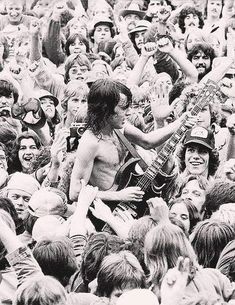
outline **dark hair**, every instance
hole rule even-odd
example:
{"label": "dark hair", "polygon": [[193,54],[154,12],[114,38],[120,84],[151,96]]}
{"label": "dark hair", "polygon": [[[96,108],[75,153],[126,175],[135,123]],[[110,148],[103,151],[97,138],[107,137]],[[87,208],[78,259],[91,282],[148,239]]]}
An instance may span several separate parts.
{"label": "dark hair", "polygon": [[[22,222],[20,218],[19,220],[18,214],[16,210],[14,205],[10,199],[6,197],[0,197],[0,209],[4,210],[9,213],[13,220],[15,224],[16,230],[17,233],[20,234],[17,231],[18,228],[19,230],[22,225]],[[22,232],[20,232],[20,233],[24,233]]]}
{"label": "dark hair", "polygon": [[120,251],[124,245],[124,241],[117,236],[111,235],[104,232],[100,232],[90,236],[85,247],[81,267],[81,273],[83,280],[84,284],[87,285],[96,278],[98,272],[103,258],[111,253],[115,253]]}
{"label": "dark hair", "polygon": [[112,64],[110,64],[113,71],[125,61],[128,67],[130,67],[132,70],[133,68],[134,67],[132,62],[127,58],[121,57],[117,58],[116,58],[110,63]]}
{"label": "dark hair", "polygon": [[32,131],[24,131],[17,137],[14,144],[14,148],[12,152],[12,160],[13,164],[12,168],[12,172],[21,171],[22,171],[22,166],[19,159],[18,154],[20,147],[22,138],[23,139],[33,139],[37,148],[37,149],[41,149],[42,145],[40,138],[37,135],[37,134]]}
{"label": "dark hair", "polygon": [[221,274],[222,273],[229,278],[231,282],[234,282],[235,280],[235,259],[234,261],[235,253],[235,240],[231,241],[224,247],[224,248],[221,253],[217,263],[216,268],[220,270]]}
{"label": "dark hair", "polygon": [[170,209],[176,204],[178,204],[183,203],[185,206],[189,214],[189,223],[190,221],[189,233],[191,233],[196,224],[201,220],[200,217],[199,213],[197,209],[189,200],[180,198],[178,198],[169,202],[169,205]]}
{"label": "dark hair", "polygon": [[66,237],[61,237],[57,238],[46,239],[41,241],[36,244],[33,251],[33,255],[41,267],[42,271],[45,275],[49,275],[55,277],[64,287],[68,285],[70,278],[77,270],[76,257],[73,248],[72,242]]}
{"label": "dark hair", "polygon": [[206,212],[206,217],[210,217],[212,213],[218,210],[220,206],[220,205],[228,203],[235,203],[235,183],[230,181],[228,181],[216,180],[212,185],[207,191],[206,196],[205,202],[203,206]]}
{"label": "dark hair", "polygon": [[196,226],[191,235],[191,242],[194,249],[197,255],[199,264],[206,268],[215,268],[220,255],[222,251],[227,244],[229,242],[235,238],[235,234],[234,230],[231,226],[227,224],[222,222],[218,222],[218,220],[213,220],[205,220],[201,222]]}
{"label": "dark hair", "polygon": [[94,39],[93,35],[94,37],[94,33],[95,31],[97,26],[102,25],[107,25],[110,29],[111,37],[113,38],[115,36],[115,32],[114,27],[109,24],[111,23],[102,22],[102,21],[100,22],[90,31],[89,36],[92,43],[94,43]]}
{"label": "dark hair", "polygon": [[180,12],[178,19],[179,20],[178,23],[180,28],[183,34],[184,32],[185,34],[185,18],[190,14],[197,15],[199,20],[199,28],[202,28],[204,24],[203,17],[202,18],[202,13],[200,11],[193,7],[187,7],[183,9]]}
{"label": "dark hair", "polygon": [[182,92],[187,86],[189,83],[184,82],[186,81],[177,81],[173,86],[169,93],[169,104],[170,104],[177,98],[179,98]]}
{"label": "dark hair", "polygon": [[0,96],[10,97],[13,96],[14,102],[15,103],[17,103],[19,94],[17,89],[13,84],[6,80],[0,79]]}
{"label": "dark hair", "polygon": [[120,252],[111,254],[106,256],[102,262],[100,269],[97,275],[97,289],[96,294],[101,297],[110,297],[114,289],[123,289],[131,287],[132,289],[137,288],[145,288],[146,286],[145,277],[144,272],[139,263],[137,259],[133,254],[128,251],[122,251]]}
{"label": "dark hair", "polygon": [[68,38],[65,45],[65,51],[67,56],[71,55],[69,49],[70,45],[75,42],[76,38],[77,39],[83,43],[85,44],[86,48],[86,52],[89,53],[89,42],[82,34],[76,33],[68,37]]}
{"label": "dark hair", "polygon": [[194,56],[200,51],[202,51],[206,56],[210,56],[209,57],[212,65],[213,60],[216,56],[215,57],[215,52],[214,50],[209,44],[205,43],[199,43],[195,44],[189,52],[188,51],[187,57],[191,62],[193,57]]}
{"label": "dark hair", "polygon": [[95,135],[99,135],[102,129],[106,125],[107,119],[115,113],[114,110],[118,104],[120,100],[120,93],[124,94],[127,98],[127,103],[126,107],[128,108],[131,102],[132,96],[130,89],[120,82],[116,81],[107,78],[105,79],[101,79],[96,81],[91,85],[89,94],[88,95],[88,103],[87,124],[88,128],[90,128]]}
{"label": "dark hair", "polygon": [[[208,149],[209,155],[208,176],[213,176],[218,168],[219,164],[219,154],[217,150],[215,149],[212,150]],[[178,154],[179,166],[181,172],[183,172],[184,171],[186,167],[185,162],[185,155],[187,147],[191,145],[192,144],[187,144],[189,145],[181,145],[178,151],[177,156]],[[197,145],[199,145],[198,143]]]}

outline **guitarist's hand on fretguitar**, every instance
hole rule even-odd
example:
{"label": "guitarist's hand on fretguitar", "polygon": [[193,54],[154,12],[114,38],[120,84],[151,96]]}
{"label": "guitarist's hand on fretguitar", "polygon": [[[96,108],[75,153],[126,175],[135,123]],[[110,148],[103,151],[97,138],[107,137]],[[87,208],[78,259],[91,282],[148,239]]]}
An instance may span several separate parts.
{"label": "guitarist's hand on fretguitar", "polygon": [[126,202],[131,201],[141,202],[143,198],[144,194],[140,187],[132,186],[134,187],[128,187],[121,190],[117,192],[118,194],[118,200]]}
{"label": "guitarist's hand on fretguitar", "polygon": [[177,125],[174,127],[179,128],[182,123],[184,123],[187,128],[189,129],[193,127],[193,126],[197,124],[197,116],[192,115],[190,112],[185,112],[187,113],[183,113],[180,118],[176,120],[173,124]]}

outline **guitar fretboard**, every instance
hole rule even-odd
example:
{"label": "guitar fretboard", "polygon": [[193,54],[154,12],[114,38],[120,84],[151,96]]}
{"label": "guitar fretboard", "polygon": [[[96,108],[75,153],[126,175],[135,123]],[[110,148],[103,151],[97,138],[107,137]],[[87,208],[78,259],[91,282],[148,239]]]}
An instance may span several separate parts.
{"label": "guitar fretboard", "polygon": [[[177,145],[181,140],[186,133],[188,129],[186,125],[186,118],[177,130],[164,145],[158,154],[157,157],[148,168],[143,175],[139,180],[137,184],[143,191],[146,191],[149,187],[151,183],[156,177],[159,172],[170,156],[175,150]],[[191,111],[191,115],[197,115],[214,97],[216,93],[219,89],[216,83],[210,80],[208,80],[204,87],[199,91],[197,98],[196,103]]]}

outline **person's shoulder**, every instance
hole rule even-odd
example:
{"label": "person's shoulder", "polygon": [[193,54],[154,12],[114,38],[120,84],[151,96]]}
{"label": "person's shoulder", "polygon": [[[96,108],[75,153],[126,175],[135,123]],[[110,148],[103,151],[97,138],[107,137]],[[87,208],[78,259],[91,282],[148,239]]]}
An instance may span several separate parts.
{"label": "person's shoulder", "polygon": [[80,140],[79,141],[79,146],[82,145],[87,145],[85,146],[92,148],[93,146],[93,148],[97,146],[98,146],[99,142],[99,137],[98,137],[89,129],[87,129],[83,134]]}

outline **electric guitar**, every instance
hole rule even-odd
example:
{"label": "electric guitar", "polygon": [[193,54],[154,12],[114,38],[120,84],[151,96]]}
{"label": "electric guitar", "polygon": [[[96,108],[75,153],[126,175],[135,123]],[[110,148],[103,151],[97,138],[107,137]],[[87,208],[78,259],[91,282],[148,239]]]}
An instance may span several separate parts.
{"label": "electric guitar", "polygon": [[[156,158],[152,163],[142,175],[137,174],[135,171],[135,167],[139,160],[138,158],[132,158],[127,161],[120,169],[115,178],[118,183],[118,190],[131,186],[139,186],[145,193],[143,198],[143,202],[139,203],[133,202],[119,202],[112,212],[116,215],[118,215],[119,211],[123,211],[128,210],[131,214],[134,219],[138,219],[144,215],[147,209],[146,200],[153,197],[161,196],[163,188],[166,186],[164,182],[160,187],[157,177],[162,172],[162,168],[168,159],[171,154],[175,151],[177,144],[181,141],[183,137],[186,133],[188,129],[186,126],[186,119],[181,125],[167,141],[159,152]],[[212,81],[208,80],[206,84],[199,92],[196,103],[191,111],[191,114],[196,116],[214,97],[216,93],[219,89],[216,83]],[[105,227],[107,228],[107,224]],[[103,230],[107,231],[106,229]]]}

